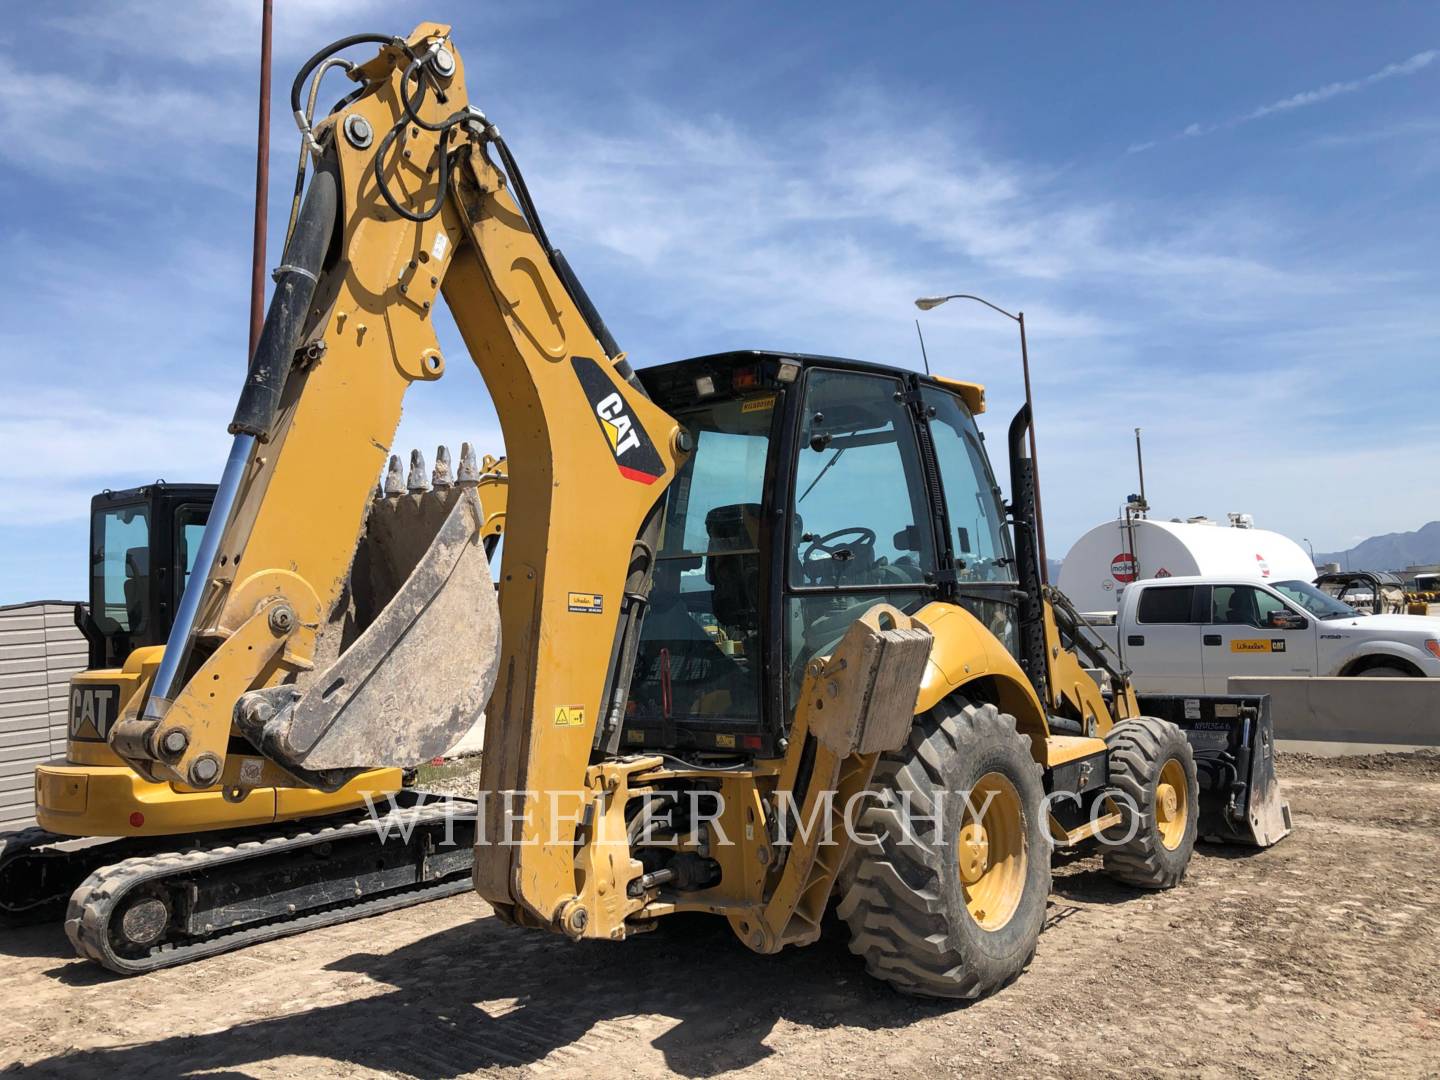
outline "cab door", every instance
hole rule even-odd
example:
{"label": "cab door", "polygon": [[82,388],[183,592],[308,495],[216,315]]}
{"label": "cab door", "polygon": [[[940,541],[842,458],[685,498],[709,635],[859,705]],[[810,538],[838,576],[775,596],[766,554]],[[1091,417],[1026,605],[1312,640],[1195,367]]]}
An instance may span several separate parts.
{"label": "cab door", "polygon": [[1249,584],[1216,585],[1211,588],[1212,597],[1207,624],[1203,627],[1204,689],[1211,693],[1228,693],[1228,681],[1231,675],[1273,676],[1315,675],[1317,631],[1314,620],[1290,607],[1279,596],[1260,586]]}
{"label": "cab door", "polygon": [[1142,588],[1133,622],[1121,627],[1121,654],[1131,671],[1134,688],[1141,693],[1198,693],[1204,690],[1201,641],[1203,610],[1208,586],[1185,584],[1181,585],[1147,585]]}

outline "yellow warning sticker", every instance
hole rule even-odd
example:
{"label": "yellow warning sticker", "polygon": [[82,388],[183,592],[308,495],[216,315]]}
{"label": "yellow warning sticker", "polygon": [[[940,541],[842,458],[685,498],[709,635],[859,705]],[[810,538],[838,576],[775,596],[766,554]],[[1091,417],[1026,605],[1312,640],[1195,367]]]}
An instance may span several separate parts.
{"label": "yellow warning sticker", "polygon": [[736,745],[736,738],[733,734],[716,734],[715,741],[717,747],[734,749]]}
{"label": "yellow warning sticker", "polygon": [[568,592],[568,608],[569,612],[603,614],[603,595],[585,592]]}
{"label": "yellow warning sticker", "polygon": [[583,726],[585,721],[583,705],[556,706],[554,721],[554,725],[558,727],[576,727]]}
{"label": "yellow warning sticker", "polygon": [[773,408],[776,400],[776,395],[772,394],[748,399],[742,403],[742,413],[765,411]]}

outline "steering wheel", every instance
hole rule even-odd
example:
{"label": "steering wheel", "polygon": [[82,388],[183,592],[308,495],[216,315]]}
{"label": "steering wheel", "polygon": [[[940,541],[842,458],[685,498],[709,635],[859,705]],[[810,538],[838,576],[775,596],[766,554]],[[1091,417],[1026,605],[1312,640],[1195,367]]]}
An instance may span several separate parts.
{"label": "steering wheel", "polygon": [[827,556],[834,560],[841,551],[845,552],[846,557],[851,557],[851,552],[835,543],[838,539],[853,536],[855,544],[873,548],[877,538],[876,531],[867,527],[850,527],[840,529],[818,537],[812,537],[800,557],[801,570],[809,580],[815,581],[818,576],[812,568],[819,560],[819,556]]}

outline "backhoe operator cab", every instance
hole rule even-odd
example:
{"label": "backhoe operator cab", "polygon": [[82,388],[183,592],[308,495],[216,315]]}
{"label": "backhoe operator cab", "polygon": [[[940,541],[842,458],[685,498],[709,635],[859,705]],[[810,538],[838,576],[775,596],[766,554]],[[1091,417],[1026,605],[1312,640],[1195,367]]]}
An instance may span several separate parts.
{"label": "backhoe operator cab", "polygon": [[1014,560],[1001,503],[966,396],[979,405],[980,389],[850,360],[771,352],[734,352],[638,371],[651,398],[686,427],[695,448],[668,493],[650,603],[625,717],[623,749],[657,748],[732,755],[738,750],[769,757],[782,748],[809,660],[830,653],[853,623],[878,601],[912,614],[935,599],[962,603],[1014,651],[1016,621]]}

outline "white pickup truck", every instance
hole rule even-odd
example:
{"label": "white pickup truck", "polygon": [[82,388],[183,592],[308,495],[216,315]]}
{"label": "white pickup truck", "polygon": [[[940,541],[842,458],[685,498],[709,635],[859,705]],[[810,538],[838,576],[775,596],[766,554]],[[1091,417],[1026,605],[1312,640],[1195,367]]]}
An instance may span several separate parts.
{"label": "white pickup truck", "polygon": [[1362,615],[1303,580],[1257,581],[1211,577],[1173,577],[1137,581],[1122,588],[1116,613],[1084,614],[1087,623],[1131,669],[1136,690],[1143,693],[1226,693],[1231,675],[1388,676],[1440,676],[1440,618],[1408,615]]}

